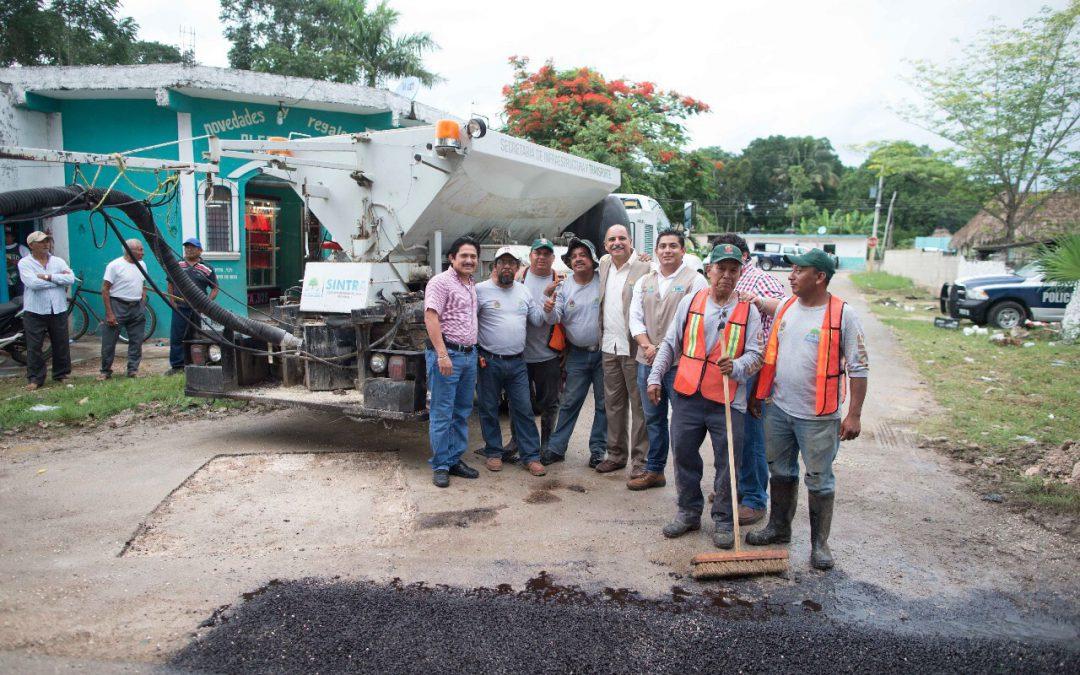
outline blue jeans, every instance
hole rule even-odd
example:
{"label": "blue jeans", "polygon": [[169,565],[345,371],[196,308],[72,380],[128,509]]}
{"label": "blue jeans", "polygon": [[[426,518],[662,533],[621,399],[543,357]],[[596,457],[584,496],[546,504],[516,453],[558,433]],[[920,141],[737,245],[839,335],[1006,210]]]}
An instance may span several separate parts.
{"label": "blue jeans", "polygon": [[819,495],[828,495],[834,493],[835,481],[832,465],[839,448],[840,418],[802,419],[790,416],[777,405],[771,405],[765,415],[766,458],[771,476],[798,482],[799,474],[799,455],[801,451],[806,472],[805,481],[808,492]]}
{"label": "blue jeans", "polygon": [[648,396],[648,378],[652,366],[639,363],[637,373],[638,388],[642,403],[649,441],[649,447],[645,467],[646,471],[663,474],[668,459],[670,438],[668,420],[668,409],[675,396],[674,383],[676,369],[672,368],[663,377],[661,385],[661,398],[659,404],[654,406]]}
{"label": "blue jeans", "polygon": [[189,320],[200,326],[201,319],[195,310],[189,307],[173,307],[170,329],[170,342],[169,361],[172,368],[183,368],[185,364],[185,350],[184,341],[195,334],[195,328],[190,324]]}
{"label": "blue jeans", "polygon": [[549,443],[549,449],[554,454],[562,456],[566,454],[570,438],[590,387],[593,391],[595,411],[589,441],[590,456],[595,457],[603,457],[606,452],[607,420],[605,411],[602,354],[599,350],[595,352],[589,352],[571,347],[565,363],[566,377],[566,386],[559,409],[557,422]]}
{"label": "blue jeans", "polygon": [[[767,504],[767,486],[769,478],[769,468],[766,461],[765,444],[764,419],[769,406],[763,401],[761,405],[762,417],[757,419],[748,413],[745,416],[745,424],[741,459],[738,477],[740,504],[756,510],[765,509]],[[755,377],[746,385],[747,392],[753,392],[756,387],[757,378]]]}
{"label": "blue jeans", "polygon": [[429,437],[433,456],[429,462],[433,470],[447,470],[458,463],[466,449],[468,437],[468,419],[472,410],[477,378],[477,360],[475,351],[466,353],[448,349],[453,369],[451,376],[444,376],[439,372],[436,353],[429,348],[425,353],[430,397],[429,416]]}
{"label": "blue jeans", "polygon": [[478,386],[477,392],[479,417],[485,445],[485,455],[489,457],[502,457],[504,450],[499,415],[500,394],[505,391],[508,399],[513,435],[517,442],[518,450],[523,463],[539,460],[540,439],[533,414],[527,366],[523,358],[509,359],[485,358],[486,366],[479,368],[477,376]]}

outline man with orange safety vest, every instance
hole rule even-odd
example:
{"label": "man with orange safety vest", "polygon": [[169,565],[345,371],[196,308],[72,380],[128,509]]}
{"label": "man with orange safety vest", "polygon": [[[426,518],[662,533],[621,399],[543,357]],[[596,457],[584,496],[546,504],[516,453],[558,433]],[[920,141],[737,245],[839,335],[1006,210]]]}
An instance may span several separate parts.
{"label": "man with orange safety vest", "polygon": [[[842,440],[855,439],[861,432],[861,412],[867,389],[868,363],[864,332],[856,314],[850,306],[827,290],[836,268],[832,258],[817,248],[801,256],[785,256],[793,268],[789,280],[794,296],[786,299],[754,298],[753,302],[765,313],[775,314],[756,391],[750,403],[750,413],[760,416],[760,402],[772,396],[765,418],[766,456],[770,472],[771,513],[766,528],[746,534],[747,544],[762,545],[790,542],[792,522],[797,504],[800,450],[805,464],[811,533],[811,566],[825,571],[835,564],[828,543],[834,504],[835,482],[832,465]],[[848,413],[841,422],[841,411],[848,379],[852,393]]]}
{"label": "man with orange safety vest", "polygon": [[[700,449],[707,433],[711,436],[715,468],[712,516],[714,523],[713,543],[721,549],[734,546],[733,519],[728,472],[727,434],[724,406],[730,406],[734,457],[739,461],[746,408],[746,383],[760,367],[762,355],[760,314],[757,308],[740,299],[734,289],[742,272],[743,258],[741,251],[733,244],[722,244],[714,248],[707,261],[710,287],[686,296],[679,304],[673,321],[654,358],[648,381],[648,396],[655,406],[661,399],[663,377],[672,366],[677,367],[674,385],[675,393],[671,423],[671,446],[674,459],[678,509],[677,516],[661,530],[666,537],[673,538],[698,529],[705,501],[701,488],[703,465]],[[725,374],[728,380],[728,388],[723,387]]]}

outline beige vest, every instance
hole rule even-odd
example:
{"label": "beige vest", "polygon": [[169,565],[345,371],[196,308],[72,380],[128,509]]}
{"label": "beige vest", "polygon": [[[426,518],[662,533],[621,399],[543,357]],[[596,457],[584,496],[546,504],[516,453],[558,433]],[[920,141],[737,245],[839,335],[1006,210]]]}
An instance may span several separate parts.
{"label": "beige vest", "polygon": [[[659,346],[671,325],[680,302],[691,290],[692,284],[699,272],[686,266],[681,272],[677,274],[663,299],[660,299],[658,292],[658,273],[654,269],[642,278],[642,305],[647,335],[653,345]],[[638,362],[647,365],[643,350],[638,350],[636,356]]]}

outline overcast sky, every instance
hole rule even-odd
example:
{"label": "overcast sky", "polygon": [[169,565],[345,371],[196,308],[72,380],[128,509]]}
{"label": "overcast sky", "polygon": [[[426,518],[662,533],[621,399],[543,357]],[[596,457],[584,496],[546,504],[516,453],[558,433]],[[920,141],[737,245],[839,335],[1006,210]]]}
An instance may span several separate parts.
{"label": "overcast sky", "polygon": [[[682,0],[601,2],[582,0],[546,0],[542,2],[435,3],[430,0],[390,0],[401,13],[399,31],[428,31],[440,46],[425,62],[446,81],[419,93],[416,99],[460,116],[481,113],[501,123],[501,87],[513,78],[506,58],[513,54],[529,56],[536,68],[549,58],[559,67],[592,66],[611,79],[647,80],[707,102],[713,110],[689,122],[692,147],[715,145],[738,152],[753,138],[775,134],[829,137],[846,164],[858,164],[864,156],[855,146],[874,140],[904,138],[942,148],[936,136],[902,121],[894,109],[917,96],[903,81],[912,71],[906,60],[945,61],[959,52],[957,41],[967,41],[995,17],[1013,27],[1045,5],[1063,8],[1067,0],[764,0],[692,2]],[[123,0],[122,12],[139,22],[141,38],[179,44],[181,27],[195,29],[196,59],[204,65],[227,66],[228,47],[218,23],[219,0]]]}

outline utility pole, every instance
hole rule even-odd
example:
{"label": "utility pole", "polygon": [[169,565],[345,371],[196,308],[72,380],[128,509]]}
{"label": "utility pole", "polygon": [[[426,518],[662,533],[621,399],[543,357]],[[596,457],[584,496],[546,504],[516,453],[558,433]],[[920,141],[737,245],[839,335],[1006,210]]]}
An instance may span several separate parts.
{"label": "utility pole", "polygon": [[892,232],[892,228],[894,208],[895,201],[899,192],[894,191],[890,200],[886,221],[883,242],[883,256],[884,254],[884,249],[887,249],[889,245]]}
{"label": "utility pole", "polygon": [[[882,168],[879,174],[879,179],[876,192],[876,198],[875,211],[872,232],[872,238],[877,241],[878,228],[882,203],[882,196],[884,177],[884,172]],[[876,270],[877,250],[876,245],[871,251],[871,271]]]}

